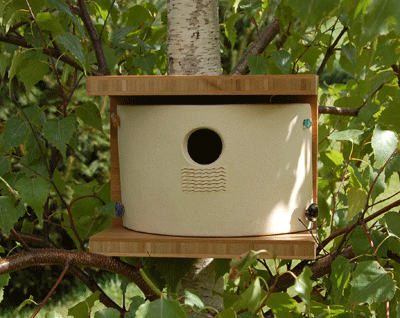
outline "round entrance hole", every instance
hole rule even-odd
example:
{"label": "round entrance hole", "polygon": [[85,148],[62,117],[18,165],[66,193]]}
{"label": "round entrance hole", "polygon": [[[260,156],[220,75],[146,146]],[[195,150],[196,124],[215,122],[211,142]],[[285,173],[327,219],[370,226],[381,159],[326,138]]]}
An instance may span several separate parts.
{"label": "round entrance hole", "polygon": [[192,160],[200,164],[205,165],[210,164],[216,161],[219,157],[222,151],[222,141],[220,137],[217,133],[209,129],[203,128],[194,131],[188,138],[187,147],[188,153]]}

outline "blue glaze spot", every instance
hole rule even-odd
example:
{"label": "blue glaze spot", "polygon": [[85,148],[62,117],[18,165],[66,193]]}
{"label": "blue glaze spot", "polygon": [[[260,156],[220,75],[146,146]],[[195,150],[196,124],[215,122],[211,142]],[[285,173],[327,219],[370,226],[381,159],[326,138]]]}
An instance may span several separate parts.
{"label": "blue glaze spot", "polygon": [[312,125],[312,121],[309,119],[305,119],[303,122],[303,127],[307,129],[309,129]]}
{"label": "blue glaze spot", "polygon": [[115,214],[117,218],[121,217],[124,214],[125,210],[124,206],[119,202],[116,202],[115,209]]}

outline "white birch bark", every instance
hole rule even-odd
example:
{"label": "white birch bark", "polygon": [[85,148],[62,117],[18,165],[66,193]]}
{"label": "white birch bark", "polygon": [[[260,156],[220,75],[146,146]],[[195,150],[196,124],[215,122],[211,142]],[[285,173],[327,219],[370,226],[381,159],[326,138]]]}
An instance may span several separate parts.
{"label": "white birch bark", "polygon": [[220,45],[219,34],[218,5],[218,0],[168,0],[167,5],[167,44],[168,66],[168,75],[221,75]]}
{"label": "white birch bark", "polygon": [[[168,75],[221,75],[221,70],[218,9],[218,0],[167,0],[167,44],[168,66]],[[219,311],[223,309],[223,302],[221,297],[213,295],[213,289],[221,293],[223,290],[223,283],[221,279],[214,285],[215,273],[212,259],[198,259],[192,267],[191,271],[180,281],[180,289],[188,289],[193,291],[201,298],[205,305],[215,308]]]}

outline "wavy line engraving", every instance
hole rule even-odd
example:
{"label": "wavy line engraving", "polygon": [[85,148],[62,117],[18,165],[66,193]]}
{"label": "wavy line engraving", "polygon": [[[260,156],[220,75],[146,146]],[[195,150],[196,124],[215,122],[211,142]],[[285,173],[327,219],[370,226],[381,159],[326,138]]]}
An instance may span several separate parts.
{"label": "wavy line engraving", "polygon": [[202,169],[194,168],[182,168],[181,170],[182,192],[215,192],[226,191],[226,170],[223,166],[218,168],[206,168]]}

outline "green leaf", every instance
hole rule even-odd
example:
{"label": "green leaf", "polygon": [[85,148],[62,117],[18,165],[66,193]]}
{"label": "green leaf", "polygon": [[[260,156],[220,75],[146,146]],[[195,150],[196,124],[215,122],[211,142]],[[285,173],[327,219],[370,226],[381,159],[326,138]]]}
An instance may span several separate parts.
{"label": "green leaf", "polygon": [[56,312],[46,312],[45,314],[45,318],[63,318],[62,315],[61,315]]}
{"label": "green leaf", "polygon": [[347,223],[357,214],[363,211],[365,207],[367,198],[367,194],[365,190],[352,188],[348,191],[347,196],[349,208],[346,220],[346,224]]}
{"label": "green leaf", "polygon": [[305,268],[301,274],[296,278],[296,281],[294,287],[295,290],[303,301],[308,307],[310,305],[311,297],[312,286],[312,282],[310,278],[312,274],[311,270],[309,267],[305,267]]}
{"label": "green leaf", "polygon": [[[198,311],[199,310],[203,309],[205,306],[202,300],[198,296],[191,292],[187,290],[185,290],[184,301],[185,305],[187,305],[194,309]],[[215,259],[214,260],[215,262]]]}
{"label": "green leaf", "polygon": [[79,118],[86,124],[102,132],[103,132],[102,121],[102,120],[99,109],[98,108],[94,103],[90,102],[87,102],[82,105],[75,108],[75,113],[77,116]]}
{"label": "green leaf", "polygon": [[69,116],[60,120],[58,119],[51,119],[47,121],[44,125],[43,129],[43,133],[45,137],[49,142],[59,150],[64,157],[66,157],[66,153],[67,145],[70,141],[75,131],[76,131],[77,123],[75,116],[69,114]]}
{"label": "green leaf", "polygon": [[396,285],[391,276],[377,261],[368,261],[364,262],[360,262],[357,266],[353,274],[353,279],[351,282],[352,287],[350,296],[349,297],[349,303],[360,304],[365,303],[372,304],[373,302],[378,303],[386,301],[388,299],[390,300],[394,296]]}
{"label": "green leaf", "polygon": [[334,303],[341,303],[341,299],[343,295],[344,291],[347,286],[349,282],[351,270],[353,266],[352,265],[349,260],[339,255],[334,261],[332,265],[332,272],[330,278],[332,284],[332,288]]}
{"label": "green leaf", "polygon": [[152,302],[147,302],[139,307],[136,313],[136,318],[161,318],[159,317],[166,318],[186,318],[186,314],[180,306],[179,302],[169,299],[160,298]]}
{"label": "green leaf", "polygon": [[67,4],[62,1],[58,0],[47,0],[48,3],[61,13],[64,13],[70,16],[72,16],[72,13],[70,8]]}
{"label": "green leaf", "polygon": [[388,21],[392,20],[393,21],[392,17],[393,13],[398,13],[398,2],[395,0],[374,0],[369,3],[366,13],[363,16],[362,30],[362,34],[361,41],[360,45],[364,45],[379,35],[387,34],[389,32],[388,25]]}
{"label": "green leaf", "polygon": [[0,227],[5,235],[9,234],[14,225],[23,214],[22,209],[18,209],[14,207],[14,203],[10,197],[6,196],[0,196]]}
{"label": "green leaf", "polygon": [[5,54],[0,54],[0,74],[3,78],[5,75],[5,73],[9,66],[8,64],[7,57],[6,58]]}
{"label": "green leaf", "polygon": [[102,213],[108,215],[112,217],[114,217],[116,216],[116,212],[115,208],[116,201],[112,201],[102,206],[97,206],[97,203],[95,209],[96,213]]}
{"label": "green leaf", "polygon": [[114,30],[112,34],[112,42],[113,46],[117,46],[121,44],[127,35],[136,29],[134,27],[124,26],[124,27]]}
{"label": "green leaf", "polygon": [[77,37],[71,33],[65,33],[65,34],[57,36],[57,40],[63,44],[67,50],[69,50],[77,59],[80,63],[83,68],[85,69],[86,61],[85,55],[84,55],[81,43]]}
{"label": "green leaf", "polygon": [[274,314],[276,318],[292,318],[294,313],[299,313],[298,307],[297,306],[298,304],[289,294],[285,293],[271,293],[268,298],[266,304],[266,305],[272,309]]}
{"label": "green leaf", "polygon": [[355,47],[350,43],[349,43],[341,47],[342,48],[340,60],[340,64],[344,70],[348,71],[349,73],[354,74],[356,71],[357,59],[357,51]]}
{"label": "green leaf", "polygon": [[157,57],[155,53],[149,53],[144,56],[135,57],[133,62],[135,66],[140,68],[141,70],[150,75],[153,74],[154,70],[155,63],[157,59]]}
{"label": "green leaf", "polygon": [[179,282],[184,275],[189,272],[195,259],[186,258],[188,259],[166,258],[151,258],[146,264],[146,270],[153,281],[157,284],[166,284],[171,292],[176,292],[176,289]]}
{"label": "green leaf", "polygon": [[263,298],[266,296],[267,292],[262,289],[261,284],[261,278],[257,277],[240,296],[240,298],[233,306],[236,312],[242,309],[247,309],[255,314],[259,307]]}
{"label": "green leaf", "polygon": [[61,34],[65,33],[65,32],[62,26],[59,22],[57,18],[50,13],[48,12],[41,12],[36,15],[36,21],[41,29],[51,31],[53,36],[58,36],[56,35]]}
{"label": "green leaf", "polygon": [[73,316],[73,318],[85,318],[89,317],[89,314],[94,305],[95,302],[99,300],[100,291],[97,291],[91,295],[83,301],[80,302],[73,307],[68,310],[68,314],[69,316]]}
{"label": "green leaf", "polygon": [[218,279],[222,277],[227,273],[229,273],[230,269],[230,265],[229,265],[231,261],[230,259],[214,259],[213,262],[214,262],[215,278],[215,283],[216,283]]}
{"label": "green leaf", "polygon": [[[103,212],[98,211],[99,207],[101,211],[103,204],[99,199],[93,196],[94,192],[90,185],[91,184],[81,184],[83,185],[72,186],[72,190],[74,191],[73,198],[73,202],[72,206],[71,211],[75,219],[78,219],[85,216],[93,216]],[[109,206],[107,206],[106,210],[108,210]],[[114,214],[115,217],[115,211]]]}
{"label": "green leaf", "polygon": [[338,166],[342,164],[343,164],[344,159],[342,154],[339,152],[335,150],[331,150],[325,153],[325,154],[328,159],[333,163],[334,167]]}
{"label": "green leaf", "polygon": [[4,287],[7,286],[10,278],[10,275],[8,274],[4,274],[0,276],[0,289],[1,287],[0,294],[0,302],[3,301],[4,291]]}
{"label": "green leaf", "polygon": [[379,170],[386,162],[398,146],[398,140],[396,135],[393,131],[387,130],[381,130],[378,124],[375,128],[371,142],[375,157],[375,162],[374,167]]}
{"label": "green leaf", "polygon": [[300,0],[288,0],[287,2],[292,8],[296,12],[296,16],[307,26],[311,26],[318,25],[323,19],[327,19],[332,11],[338,7],[341,1],[333,0],[312,0],[308,1]]}
{"label": "green leaf", "polygon": [[[357,227],[354,231],[351,237],[350,241],[353,248],[354,254],[358,256],[361,255],[366,255],[366,257],[362,258],[364,260],[372,257],[373,252],[370,246],[370,242],[366,234],[365,230],[361,227]],[[386,237],[386,235],[378,231],[371,229],[369,229],[370,236],[373,244],[376,250],[376,255],[379,257],[385,257],[386,255],[388,245],[387,241],[383,242]]]}
{"label": "green leaf", "polygon": [[20,80],[24,83],[27,92],[29,92],[36,83],[43,79],[44,75],[46,75],[49,71],[49,67],[46,62],[41,61],[31,60],[27,66],[25,68],[21,69],[18,75]]}
{"label": "green leaf", "polygon": [[363,106],[359,112],[358,117],[358,118],[365,123],[369,123],[370,121],[374,120],[373,116],[380,110],[380,106],[377,103],[373,102],[368,102],[364,107]]}
{"label": "green leaf", "polygon": [[50,182],[41,177],[37,177],[33,178],[21,178],[16,182],[15,186],[21,198],[25,202],[34,209],[35,213],[40,220],[42,220],[43,214],[43,207],[49,194],[51,186]]}
{"label": "green leaf", "polygon": [[24,52],[22,52],[18,50],[17,49],[14,53],[14,55],[12,61],[11,66],[8,73],[9,79],[9,83],[11,83],[11,81],[18,72],[20,67],[24,60]]}
{"label": "green leaf", "polygon": [[94,318],[120,318],[120,312],[117,310],[113,308],[104,308],[106,309],[102,309],[96,312],[95,313]]}
{"label": "green leaf", "polygon": [[354,108],[360,107],[363,104],[364,100],[361,96],[345,96],[347,97],[342,97],[335,100],[334,105],[335,107]]}
{"label": "green leaf", "polygon": [[384,217],[387,229],[390,235],[392,235],[400,239],[400,214],[395,212],[387,212]]}
{"label": "green leaf", "polygon": [[347,130],[335,132],[328,136],[328,139],[333,140],[347,140],[352,142],[353,143],[358,144],[360,140],[360,138],[363,133],[363,131],[362,130],[350,129],[348,130]]}
{"label": "green leaf", "polygon": [[398,101],[394,101],[389,104],[389,105],[382,113],[378,120],[381,123],[400,134],[400,102]]}
{"label": "green leaf", "polygon": [[234,29],[235,24],[239,18],[241,14],[235,13],[228,18],[225,24],[225,34],[229,41],[230,41],[232,49],[235,46],[236,38],[237,37],[235,27]]}
{"label": "green leaf", "polygon": [[34,303],[32,294],[28,299],[26,299],[13,311],[12,316],[12,317],[16,317],[21,310],[26,306],[30,304]]}
{"label": "green leaf", "polygon": [[264,251],[254,251],[252,250],[248,252],[241,255],[240,258],[231,260],[230,265],[235,276],[236,277],[240,276],[242,273],[249,269],[250,266],[254,264],[257,260],[259,252],[260,253]]}
{"label": "green leaf", "polygon": [[218,313],[216,317],[219,318],[236,318],[237,316],[234,309],[232,308],[228,308]]}
{"label": "green leaf", "polygon": [[301,57],[301,61],[305,62],[309,68],[313,69],[319,59],[319,57],[322,53],[323,52],[313,45],[311,45],[307,50]]}
{"label": "green leaf", "polygon": [[366,171],[367,172],[368,171],[369,182],[369,186],[371,187],[373,186],[371,193],[371,197],[372,201],[376,201],[375,200],[380,194],[384,192],[387,187],[387,185],[385,182],[385,174],[383,173],[378,176],[378,171],[373,169],[370,165]]}
{"label": "green leaf", "polygon": [[314,314],[314,317],[337,317],[346,318],[346,316],[341,315],[347,311],[345,307],[346,306],[331,304],[333,305],[327,305],[319,302],[313,301],[312,300],[311,309],[311,313]]}
{"label": "green leaf", "polygon": [[148,9],[140,5],[136,5],[132,7],[127,11],[125,16],[127,20],[125,24],[126,24],[126,26],[132,27],[139,26],[146,21],[151,20],[152,20],[152,17]]}
{"label": "green leaf", "polygon": [[283,74],[289,74],[290,72],[292,60],[290,53],[282,49],[278,51],[273,51],[272,54],[273,61],[274,61],[276,66],[280,69]]}
{"label": "green leaf", "polygon": [[250,72],[250,75],[262,75],[267,74],[268,69],[269,65],[269,60],[267,56],[261,55],[258,56],[254,55],[249,55],[248,58],[248,64]]}
{"label": "green leaf", "polygon": [[143,304],[145,303],[145,299],[139,296],[135,296],[131,298],[131,302],[130,304],[129,311],[125,316],[125,318],[135,318],[137,309]]}
{"label": "green leaf", "polygon": [[8,172],[11,166],[10,160],[6,156],[5,154],[1,153],[0,154],[0,176],[4,175],[7,171]]}
{"label": "green leaf", "polygon": [[7,151],[13,147],[19,147],[22,143],[23,145],[27,134],[28,124],[24,119],[17,117],[13,117],[7,120],[3,129],[2,134],[4,136],[5,144],[5,150]]}

